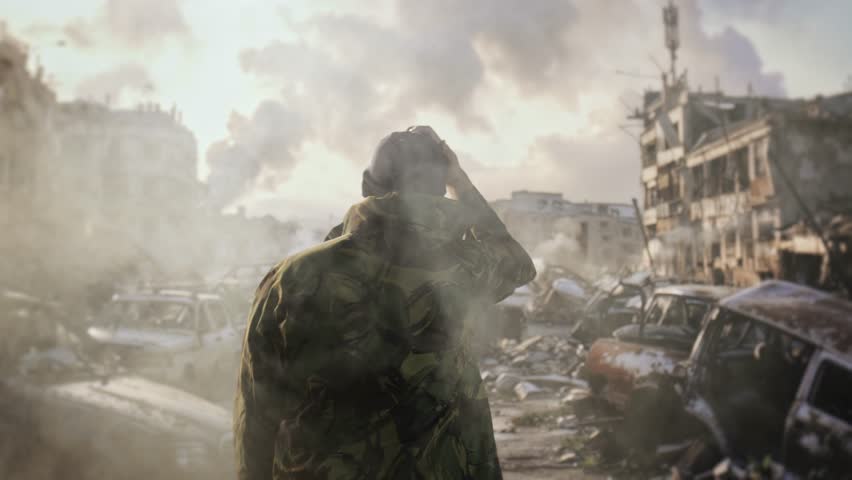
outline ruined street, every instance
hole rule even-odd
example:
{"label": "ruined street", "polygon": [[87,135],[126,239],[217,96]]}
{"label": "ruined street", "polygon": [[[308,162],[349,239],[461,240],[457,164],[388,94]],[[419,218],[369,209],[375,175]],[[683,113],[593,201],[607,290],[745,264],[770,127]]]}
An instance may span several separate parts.
{"label": "ruined street", "polygon": [[669,0],[656,1],[504,0],[250,0],[3,0],[0,4],[0,480],[852,480],[852,28],[852,2]]}

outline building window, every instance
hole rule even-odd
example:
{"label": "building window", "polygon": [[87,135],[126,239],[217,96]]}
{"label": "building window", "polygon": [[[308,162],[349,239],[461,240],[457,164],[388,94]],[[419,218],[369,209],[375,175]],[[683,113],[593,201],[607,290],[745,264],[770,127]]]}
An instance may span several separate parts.
{"label": "building window", "polygon": [[630,228],[629,227],[625,227],[622,229],[622,233],[624,237],[631,237],[632,233]]}
{"label": "building window", "polygon": [[704,194],[705,179],[704,178],[704,165],[699,165],[690,169],[692,177],[691,186],[691,199],[696,200],[703,198]]}
{"label": "building window", "polygon": [[655,207],[657,203],[657,191],[656,187],[650,187],[645,189],[645,208],[648,209]]}
{"label": "building window", "polygon": [[657,145],[656,141],[642,147],[642,166],[647,167],[655,165],[656,161]]}
{"label": "building window", "polygon": [[760,223],[758,226],[758,242],[767,242],[775,240],[775,230],[773,225],[769,223]]}
{"label": "building window", "polygon": [[603,229],[607,229],[608,227],[608,222],[606,221],[601,221],[600,224],[600,228]]}
{"label": "building window", "polygon": [[601,239],[602,239],[603,242],[609,242],[611,239],[609,235],[602,235]]}
{"label": "building window", "polygon": [[768,172],[768,140],[765,138],[756,142],[754,149],[755,159],[754,172],[755,178],[765,177]]}

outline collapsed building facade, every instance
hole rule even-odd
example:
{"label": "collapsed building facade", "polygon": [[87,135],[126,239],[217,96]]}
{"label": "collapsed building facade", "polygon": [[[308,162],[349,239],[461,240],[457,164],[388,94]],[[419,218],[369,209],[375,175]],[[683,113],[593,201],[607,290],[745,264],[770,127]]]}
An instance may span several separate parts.
{"label": "collapsed building facade", "polygon": [[[852,212],[852,92],[807,100],[794,100],[690,91],[684,74],[669,82],[664,75],[662,90],[645,93],[643,109],[634,116],[643,122],[644,130],[640,137],[644,207],[642,222],[655,246],[653,259],[659,272],[689,281],[746,286],[765,278],[785,278],[815,285],[827,274],[818,272],[828,256],[819,231],[839,216]],[[794,243],[788,227],[803,222],[809,225]],[[802,272],[807,263],[810,273]]]}
{"label": "collapsed building facade", "polygon": [[492,202],[493,208],[512,234],[526,249],[547,262],[557,264],[591,274],[601,269],[616,270],[626,265],[636,264],[641,256],[642,246],[641,232],[634,208],[629,204],[583,202],[577,203],[564,199],[562,193],[533,192],[524,190],[512,192],[511,198]]}
{"label": "collapsed building facade", "polygon": [[0,31],[0,231],[0,284],[32,292],[44,287],[44,279],[50,276],[52,293],[72,299],[101,283],[109,284],[150,279],[201,277],[207,268],[226,270],[229,265],[212,265],[216,262],[230,262],[247,250],[263,250],[262,257],[280,258],[288,251],[288,238],[296,231],[295,225],[269,218],[255,219],[240,215],[223,215],[208,204],[206,185],[198,179],[196,137],[183,123],[177,108],[167,110],[154,103],[124,109],[90,101],[60,101],[44,79],[41,68],[33,72],[28,66],[28,46]]}

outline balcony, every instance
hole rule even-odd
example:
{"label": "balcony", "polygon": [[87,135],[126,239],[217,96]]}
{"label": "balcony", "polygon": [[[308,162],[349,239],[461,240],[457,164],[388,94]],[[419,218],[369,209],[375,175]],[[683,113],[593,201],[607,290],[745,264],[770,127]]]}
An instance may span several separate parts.
{"label": "balcony", "polygon": [[744,212],[750,209],[749,196],[748,192],[741,192],[737,194],[733,193],[710,198],[706,198],[691,203],[689,211],[690,220],[699,220],[709,218],[724,216],[728,216]]}
{"label": "balcony", "polygon": [[690,206],[689,217],[691,221],[701,220],[703,217],[702,201],[691,202]]}
{"label": "balcony", "polygon": [[642,218],[643,224],[647,226],[650,225],[655,225],[657,222],[657,209],[652,207],[645,210],[642,214]]}
{"label": "balcony", "polygon": [[659,219],[670,218],[675,217],[683,213],[683,205],[680,200],[674,200],[670,202],[663,202],[659,203],[656,207],[656,217]]}
{"label": "balcony", "polygon": [[662,166],[672,162],[684,156],[684,149],[682,146],[678,146],[659,152],[657,156],[657,165]]}
{"label": "balcony", "polygon": [[642,169],[641,174],[641,180],[643,183],[647,183],[657,178],[657,166],[653,165]]}
{"label": "balcony", "polygon": [[768,199],[774,195],[774,191],[773,186],[769,178],[764,176],[756,178],[751,181],[749,195],[752,204],[760,204],[765,203]]}

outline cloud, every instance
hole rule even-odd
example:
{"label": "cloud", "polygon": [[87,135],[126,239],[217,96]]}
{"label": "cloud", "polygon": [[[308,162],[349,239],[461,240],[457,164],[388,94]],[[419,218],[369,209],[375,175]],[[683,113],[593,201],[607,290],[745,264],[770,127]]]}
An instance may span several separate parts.
{"label": "cloud", "polygon": [[287,178],[290,170],[296,163],[296,153],[308,133],[305,123],[298,114],[277,101],[265,101],[259,105],[250,118],[233,112],[228,124],[229,137],[212,145],[206,154],[211,173],[208,179],[209,201],[215,208],[223,208],[248,191],[256,189],[270,190]]}
{"label": "cloud", "polygon": [[[425,112],[436,112],[454,125],[434,125],[441,132],[452,126],[463,135],[512,135],[504,129],[507,121],[489,114],[491,103],[545,99],[565,110],[579,111],[584,96],[612,97],[638,89],[636,80],[615,76],[615,69],[648,69],[650,52],[664,55],[659,9],[640,2],[540,0],[521,7],[513,0],[470,0],[465,2],[396,0],[394,19],[385,22],[366,15],[320,13],[291,24],[297,40],[276,40],[262,46],[244,49],[239,56],[240,67],[268,89],[306,124],[304,140],[317,142],[360,165],[366,162],[377,141],[388,132],[413,124]],[[540,138],[530,145],[527,156],[507,166],[480,165],[475,175],[490,196],[505,195],[510,188],[538,188],[563,191],[573,198],[626,201],[638,192],[638,163],[635,143],[616,129],[626,113],[614,100],[587,115],[597,128],[576,137],[553,133],[560,128],[542,122]],[[732,27],[708,34],[701,25],[702,12],[694,0],[681,1],[681,67],[688,66],[690,84],[709,88],[718,75],[726,92],[743,93],[749,83],[759,95],[784,95],[784,76],[764,70],[762,59],[751,41]],[[268,166],[270,170],[284,173],[294,165],[285,162]],[[256,165],[244,172],[260,174],[263,169]],[[209,162],[213,169],[219,162]]]}
{"label": "cloud", "polygon": [[155,92],[156,88],[147,70],[142,66],[135,64],[126,64],[95,75],[80,82],[76,88],[75,93],[77,97],[99,101],[107,101],[111,104],[121,104],[126,95],[135,93],[145,95]]}
{"label": "cloud", "polygon": [[750,83],[757,95],[782,96],[786,95],[783,74],[775,72],[765,72],[762,59],[753,43],[741,33],[732,27],[727,27],[715,34],[707,34],[703,29],[701,23],[702,12],[694,2],[682,2],[680,14],[681,23],[680,28],[682,51],[680,55],[683,60],[681,64],[689,67],[689,78],[692,86],[702,85],[706,88],[714,88],[715,78],[719,77],[722,88],[727,92],[736,93],[744,93]]}
{"label": "cloud", "polygon": [[95,41],[89,29],[88,23],[82,19],[75,19],[66,24],[62,28],[62,32],[64,36],[68,41],[71,46],[81,48],[90,48],[95,46]]}
{"label": "cloud", "polygon": [[741,0],[703,0],[700,3],[703,8],[715,11],[730,17],[737,17],[745,19],[776,20],[786,11],[795,6],[797,2],[789,0],[749,0],[745,1]]}
{"label": "cloud", "polygon": [[188,25],[177,0],[106,0],[102,9],[100,21],[111,35],[131,46],[139,46],[151,42],[155,42],[170,36],[184,36],[190,33]]}
{"label": "cloud", "polygon": [[538,138],[531,146],[527,157],[517,165],[506,167],[487,166],[463,156],[460,162],[487,197],[494,198],[506,195],[506,185],[519,189],[562,192],[570,201],[600,201],[627,202],[639,193],[639,177],[638,146],[613,134],[583,138],[570,138],[560,135],[549,135]]}

